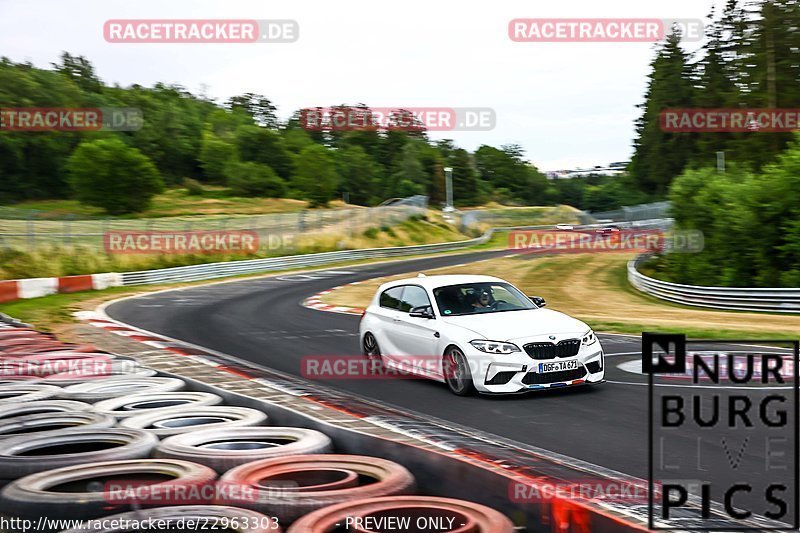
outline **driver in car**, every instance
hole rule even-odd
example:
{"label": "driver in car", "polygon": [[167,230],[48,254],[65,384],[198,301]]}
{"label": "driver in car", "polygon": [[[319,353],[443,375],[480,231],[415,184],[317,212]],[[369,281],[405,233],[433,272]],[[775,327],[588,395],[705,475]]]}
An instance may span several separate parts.
{"label": "driver in car", "polygon": [[473,302],[472,306],[477,309],[489,308],[491,304],[491,295],[487,290],[483,290],[480,294],[477,300]]}

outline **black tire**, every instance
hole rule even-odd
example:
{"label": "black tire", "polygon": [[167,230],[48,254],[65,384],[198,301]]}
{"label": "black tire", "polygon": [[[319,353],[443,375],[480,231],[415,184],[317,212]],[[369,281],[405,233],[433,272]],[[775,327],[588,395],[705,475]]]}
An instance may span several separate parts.
{"label": "black tire", "polygon": [[153,457],[187,460],[208,466],[221,474],[239,465],[258,460],[293,455],[318,454],[330,453],[332,449],[331,439],[319,431],[289,427],[243,427],[217,430],[200,430],[166,438],[157,446]]}
{"label": "black tire", "polygon": [[205,429],[223,429],[246,426],[258,426],[267,424],[267,415],[261,411],[254,409],[241,407],[221,406],[201,407],[203,406],[160,410],[156,412],[129,417],[120,422],[118,426],[147,430],[160,437],[170,436]]}
{"label": "black tire", "polygon": [[463,353],[458,347],[450,346],[445,353],[442,366],[446,384],[452,393],[459,396],[468,396],[473,395],[476,391],[471,375],[468,363]]}
{"label": "black tire", "polygon": [[112,398],[122,397],[140,393],[171,392],[185,388],[185,382],[177,378],[155,377],[142,377],[138,376],[122,377],[117,376],[103,379],[97,379],[86,382],[68,386],[63,389],[63,394],[70,399],[93,403]]}
{"label": "black tire", "polygon": [[[157,459],[138,459],[132,460],[91,463],[49,470],[25,476],[10,483],[0,491],[0,513],[36,520],[40,517],[55,519],[88,519],[131,510],[139,506],[160,507],[167,505],[207,504],[212,501],[194,501],[198,498],[213,498],[216,473],[208,467],[184,461]],[[154,483],[143,484],[145,479],[152,479]],[[126,490],[128,486],[145,490]]]}
{"label": "black tire", "polygon": [[78,411],[76,412],[60,412],[23,415],[0,420],[0,439],[16,437],[22,434],[32,436],[42,432],[50,433],[60,430],[81,428],[85,430],[114,427],[116,420],[112,417],[88,411]]}
{"label": "black tire", "polygon": [[[207,523],[209,528],[215,525],[214,529],[202,529],[202,531],[224,531],[232,533],[261,533],[267,531],[274,533],[281,533],[281,528],[275,524],[275,519],[251,510],[227,506],[211,505],[189,505],[185,506],[162,507],[117,514],[103,518],[106,524],[133,524],[151,521],[164,527],[165,531],[173,531],[178,526],[187,524],[190,520],[199,525]],[[103,522],[95,524],[98,528],[79,528],[62,531],[61,533],[116,533],[140,531],[132,526],[128,528],[114,527],[100,528]],[[187,529],[187,531],[200,531],[200,529]]]}
{"label": "black tire", "polygon": [[97,462],[147,458],[158,442],[157,437],[145,431],[119,428],[89,429],[83,428],[53,431],[22,435],[0,441],[0,479],[14,479],[42,471],[93,462]]}
{"label": "black tire", "polygon": [[367,358],[371,365],[370,370],[373,373],[379,373],[384,369],[384,365],[380,347],[374,334],[370,332],[366,332],[362,340],[362,353]]}
{"label": "black tire", "polygon": [[159,392],[138,394],[100,401],[93,406],[93,411],[120,419],[143,414],[147,414],[166,409],[217,405],[222,403],[222,398],[216,394],[201,392]]}

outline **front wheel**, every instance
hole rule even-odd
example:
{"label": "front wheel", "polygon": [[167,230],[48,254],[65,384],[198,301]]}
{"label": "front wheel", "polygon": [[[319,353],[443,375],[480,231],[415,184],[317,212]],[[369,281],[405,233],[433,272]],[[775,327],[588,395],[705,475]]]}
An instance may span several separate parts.
{"label": "front wheel", "polygon": [[377,340],[371,332],[366,332],[363,338],[362,345],[363,353],[370,363],[372,372],[379,372],[383,367],[383,361]]}
{"label": "front wheel", "polygon": [[450,347],[445,353],[443,363],[444,376],[445,381],[451,392],[459,396],[469,396],[476,392],[472,379],[471,372],[465,356],[459,348],[455,347]]}

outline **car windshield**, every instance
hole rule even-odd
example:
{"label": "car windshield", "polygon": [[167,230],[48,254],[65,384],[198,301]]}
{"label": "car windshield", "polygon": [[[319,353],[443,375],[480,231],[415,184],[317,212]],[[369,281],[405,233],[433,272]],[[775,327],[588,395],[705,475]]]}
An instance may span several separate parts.
{"label": "car windshield", "polygon": [[456,316],[533,309],[537,308],[526,296],[513,286],[507,283],[493,282],[473,283],[447,286],[434,289],[433,293],[440,312],[442,316]]}

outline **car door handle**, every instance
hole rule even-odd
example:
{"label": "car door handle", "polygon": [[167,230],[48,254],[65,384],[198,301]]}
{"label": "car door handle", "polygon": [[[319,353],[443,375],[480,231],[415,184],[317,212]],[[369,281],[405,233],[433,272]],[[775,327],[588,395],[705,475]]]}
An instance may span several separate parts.
{"label": "car door handle", "polygon": [[440,333],[438,332],[434,332],[434,334],[433,334],[435,338],[440,338]]}

